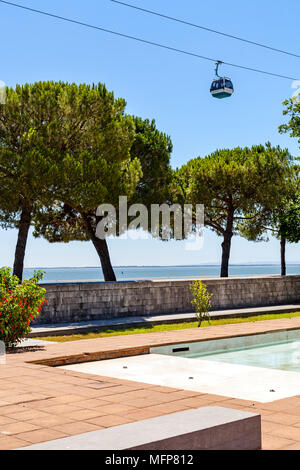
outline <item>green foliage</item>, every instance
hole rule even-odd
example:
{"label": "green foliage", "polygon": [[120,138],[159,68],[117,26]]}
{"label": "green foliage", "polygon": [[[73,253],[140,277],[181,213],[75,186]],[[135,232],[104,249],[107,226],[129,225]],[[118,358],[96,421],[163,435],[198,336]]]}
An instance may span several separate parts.
{"label": "green foliage", "polygon": [[267,144],[266,146],[256,146],[249,148],[240,148],[219,150],[204,158],[196,158],[177,171],[176,178],[177,192],[185,202],[205,204],[205,223],[220,235],[224,233],[228,226],[228,215],[232,213],[232,232],[238,232],[238,222],[243,218],[244,214],[256,208],[259,214],[263,208],[268,209],[280,204],[282,196],[286,194],[285,178],[290,174],[290,166],[291,158],[288,151]]}
{"label": "green foliage", "polygon": [[144,120],[134,116],[133,118],[135,126],[135,138],[130,153],[132,159],[136,158],[140,161],[142,172],[142,176],[137,186],[132,202],[137,202],[146,205],[149,209],[151,204],[160,204],[169,201],[169,187],[171,180],[170,156],[173,149],[172,143],[170,137],[156,129],[155,121]]}
{"label": "green foliage", "polygon": [[211,228],[218,235],[223,237],[221,276],[228,276],[228,263],[232,236],[236,234],[245,234],[245,226],[246,220],[249,233],[254,230],[258,220],[262,219],[271,212],[282,205],[283,198],[287,197],[290,191],[291,165],[292,159],[288,151],[275,147],[268,143],[264,145],[250,147],[219,150],[204,158],[199,157],[190,161],[184,166],[175,172],[172,187],[173,198],[181,203],[204,204],[205,208],[205,225]]}
{"label": "green foliage", "polygon": [[139,161],[130,159],[130,149],[134,139],[134,124],[132,119],[124,114],[126,103],[124,99],[115,99],[113,93],[107,91],[104,85],[100,84],[95,86],[82,85],[78,86],[73,84],[66,87],[61,98],[64,104],[61,120],[60,139],[61,139],[60,158],[58,166],[59,174],[55,189],[56,200],[66,203],[75,210],[86,213],[93,212],[102,203],[117,205],[119,195],[133,192],[141,174]]}
{"label": "green foliage", "polygon": [[[133,191],[140,175],[140,167],[137,161],[130,161],[130,150],[134,137],[134,124],[132,118],[123,115],[126,103],[123,99],[115,99],[113,93],[107,91],[104,85],[82,85],[48,82],[39,82],[32,85],[18,86],[14,89],[8,89],[6,103],[0,106],[0,188],[3,196],[0,201],[8,205],[1,209],[11,215],[15,211],[26,202],[32,205],[36,204],[49,207],[57,201],[68,201],[69,205],[77,209],[84,207],[87,211],[92,210],[104,201],[112,204],[117,201],[116,191]],[[6,219],[18,225],[18,218],[13,221],[11,216]]]}
{"label": "green foliage", "polygon": [[54,188],[59,175],[57,164],[60,156],[59,145],[61,122],[61,111],[60,97],[65,86],[63,83],[39,82],[32,85],[27,84],[7,89],[6,102],[0,106],[0,224],[5,228],[14,227],[18,229],[18,239],[15,253],[14,272],[22,279],[25,250],[28,233],[33,218],[42,205],[52,203],[54,196]]}
{"label": "green foliage", "polygon": [[283,210],[278,213],[275,220],[278,226],[278,230],[279,236],[285,238],[287,242],[294,243],[298,243],[300,240],[300,197],[299,192],[295,197],[287,202]]}
{"label": "green foliage", "polygon": [[43,271],[37,271],[31,279],[26,279],[20,284],[19,280],[16,276],[12,276],[10,268],[5,267],[0,269],[0,340],[4,342],[7,347],[13,347],[30,333],[30,323],[37,318],[42,307],[45,302],[45,296],[46,290],[37,284],[43,278]]}
{"label": "green foliage", "polygon": [[[103,173],[96,178],[97,182],[101,181],[101,188],[91,191],[87,200],[81,204],[81,198],[74,202],[76,180],[78,185],[78,177],[74,178],[73,182],[64,181],[62,187],[67,188],[68,194],[57,193],[58,201],[50,207],[44,207],[35,221],[35,236],[41,235],[51,242],[66,242],[73,240],[88,241],[92,239],[91,232],[95,232],[97,223],[100,219],[95,216],[96,207],[103,203],[112,204],[116,209],[118,220],[119,195],[127,196],[129,205],[136,203],[142,203],[150,209],[151,203],[163,203],[168,201],[169,195],[168,189],[171,177],[170,160],[170,154],[172,150],[172,144],[169,137],[157,130],[155,122],[135,117],[126,116],[127,121],[134,126],[134,135],[127,150],[128,154],[125,160],[121,162],[117,161],[117,167],[113,168],[114,160],[109,160],[107,167],[107,174],[103,180]],[[91,176],[88,171],[85,176],[85,181],[89,181],[96,176],[96,170],[93,170]],[[116,231],[119,236],[123,233],[123,227],[117,224]],[[99,159],[98,151],[93,158]],[[70,175],[72,169],[64,173]],[[128,218],[128,225],[132,219]]]}
{"label": "green foliage", "polygon": [[300,226],[299,169],[297,165],[293,164],[290,169],[290,171],[286,178],[282,180],[282,185],[285,188],[280,201],[276,206],[263,207],[258,214],[253,217],[253,211],[246,214],[247,216],[239,225],[240,234],[248,240],[253,241],[269,241],[269,233],[280,239],[284,239],[288,242],[295,243],[300,240]]}
{"label": "green foliage", "polygon": [[58,96],[64,85],[59,83],[45,82],[40,82],[33,85],[28,84],[7,89],[6,103],[0,106],[0,200],[3,220],[18,226],[18,213],[24,205],[33,206],[41,202],[47,202],[53,198],[50,189],[58,175],[55,159],[56,155],[54,143],[60,130]]}
{"label": "green foliage", "polygon": [[289,117],[289,121],[279,127],[279,133],[289,133],[291,137],[297,137],[300,144],[300,105],[299,94],[297,98],[292,98],[289,100],[284,101],[283,105],[286,106],[282,114]]}
{"label": "green foliage", "polygon": [[[18,258],[23,257],[29,225],[35,226],[34,236],[44,236],[49,242],[68,242],[72,240],[92,240],[99,220],[95,216],[96,207],[104,203],[118,207],[119,195],[128,196],[128,203],[141,202],[148,206],[152,203],[167,202],[170,177],[170,156],[172,145],[170,138],[156,129],[155,122],[125,115],[125,99],[117,98],[101,84],[93,85],[46,82],[39,82],[32,85],[19,86],[7,90],[6,105],[0,105],[0,222],[4,228],[15,227],[19,229],[19,245]],[[22,259],[16,264],[19,276],[22,270]]]}
{"label": "green foliage", "polygon": [[[20,248],[18,255],[23,257],[29,225],[34,223],[36,227],[35,236],[43,235],[50,241],[68,241],[76,239],[91,239],[87,236],[86,219],[96,229],[95,210],[102,203],[117,205],[119,195],[127,195],[131,197],[141,176],[141,165],[137,158],[131,158],[130,150],[135,137],[135,126],[132,118],[124,114],[126,103],[124,99],[118,99],[101,84],[93,85],[46,82],[39,82],[32,85],[27,84],[8,90],[6,104],[0,106],[0,221],[5,228],[12,226],[18,227],[22,234],[18,241]],[[22,262],[18,262],[18,275],[21,270]],[[62,213],[63,224],[59,223],[59,214]]]}
{"label": "green foliage", "polygon": [[198,327],[201,327],[202,321],[206,321],[210,322],[210,317],[209,312],[211,309],[211,300],[213,295],[208,293],[205,284],[200,280],[196,280],[190,285],[190,290],[194,298],[191,302],[195,309],[198,322]]}
{"label": "green foliage", "polygon": [[118,206],[120,195],[132,197],[142,174],[140,162],[137,158],[131,158],[130,150],[133,144],[135,133],[135,127],[132,117],[124,115],[126,103],[124,99],[115,99],[113,93],[107,91],[104,85],[93,86],[72,84],[65,87],[60,100],[63,104],[60,121],[59,140],[59,159],[57,164],[58,174],[53,191],[55,197],[53,203],[44,206],[35,219],[35,236],[42,236],[51,242],[68,242],[72,240],[90,240],[90,234],[85,222],[87,218],[95,231],[97,223],[95,213],[98,206],[104,203]]}

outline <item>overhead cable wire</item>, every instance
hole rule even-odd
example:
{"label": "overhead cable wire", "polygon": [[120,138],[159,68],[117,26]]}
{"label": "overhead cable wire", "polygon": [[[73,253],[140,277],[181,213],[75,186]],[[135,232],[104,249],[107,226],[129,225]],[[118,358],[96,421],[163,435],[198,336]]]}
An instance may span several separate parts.
{"label": "overhead cable wire", "polygon": [[75,24],[92,29],[97,30],[114,35],[125,38],[130,39],[142,43],[154,46],[178,53],[213,62],[222,62],[222,64],[228,65],[228,66],[271,76],[278,78],[286,79],[294,81],[298,79],[292,77],[279,74],[263,70],[257,69],[228,62],[222,61],[185,50],[177,48],[163,44],[151,41],[145,39],[122,33],[87,23],[77,20],[55,14],[45,11],[32,8],[26,6],[3,0],[0,0],[0,3],[4,4],[25,10],[71,23]]}
{"label": "overhead cable wire", "polygon": [[287,51],[273,47],[237,36],[210,28],[197,24],[193,23],[177,18],[160,13],[156,11],[150,10],[143,8],[117,0],[110,0],[114,3],[134,9],[142,12],[160,17],[169,20],[183,24],[210,32],[216,34],[240,41],[267,49],[280,53],[295,57],[300,59],[300,55]]}

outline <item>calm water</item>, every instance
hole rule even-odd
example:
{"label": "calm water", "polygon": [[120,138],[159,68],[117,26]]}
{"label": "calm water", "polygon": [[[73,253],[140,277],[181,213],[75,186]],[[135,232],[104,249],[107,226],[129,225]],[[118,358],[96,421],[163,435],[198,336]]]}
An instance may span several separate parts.
{"label": "calm water", "polygon": [[196,354],[188,356],[194,359],[198,357],[203,360],[238,364],[266,368],[285,370],[289,371],[300,372],[300,341],[292,341],[288,342],[280,343],[269,345],[263,345],[245,349],[213,354],[206,356]]}
{"label": "calm water", "polygon": [[[217,265],[202,265],[200,266],[175,266],[115,267],[116,276],[119,281],[126,280],[141,280],[164,279],[178,279],[204,277],[219,277],[221,268]],[[103,277],[101,269],[97,267],[87,267],[85,268],[40,268],[46,272],[44,277],[44,281],[49,282],[79,281],[103,281]],[[272,275],[276,275],[280,274],[280,265],[260,264],[262,265],[232,265],[230,268],[230,276]],[[287,274],[296,274],[300,275],[300,264],[289,264],[287,267]],[[24,269],[24,277],[30,277],[33,273],[35,269]]]}

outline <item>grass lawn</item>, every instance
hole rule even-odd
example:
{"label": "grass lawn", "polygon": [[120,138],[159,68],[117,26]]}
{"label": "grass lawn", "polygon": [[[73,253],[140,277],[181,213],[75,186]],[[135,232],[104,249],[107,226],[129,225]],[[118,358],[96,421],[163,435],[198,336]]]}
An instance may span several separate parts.
{"label": "grass lawn", "polygon": [[[141,334],[156,332],[180,330],[193,328],[197,328],[198,324],[197,322],[185,322],[181,323],[153,325],[140,327],[136,327],[108,329],[87,333],[76,334],[67,336],[55,336],[35,338],[38,339],[56,342],[65,342],[76,341],[86,339],[91,339],[115,336]],[[211,320],[210,324],[206,321],[202,323],[201,328],[211,326],[230,324],[253,322],[263,321],[276,319],[300,317],[300,312],[296,312],[294,313],[273,314],[259,315],[250,317],[230,318]]]}

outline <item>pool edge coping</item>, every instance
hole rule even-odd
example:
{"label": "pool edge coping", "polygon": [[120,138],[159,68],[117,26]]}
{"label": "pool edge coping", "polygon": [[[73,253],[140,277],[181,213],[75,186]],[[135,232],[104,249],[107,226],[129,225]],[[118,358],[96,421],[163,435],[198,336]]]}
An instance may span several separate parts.
{"label": "pool edge coping", "polygon": [[[150,349],[152,348],[176,345],[194,343],[198,343],[208,341],[216,341],[222,339],[238,338],[268,334],[279,332],[300,330],[300,326],[295,326],[293,327],[288,327],[276,329],[272,329],[265,331],[246,333],[248,332],[228,335],[222,335],[211,337],[186,340],[182,340],[166,341],[161,343],[151,344],[146,344],[142,346],[137,346],[132,348],[122,347],[104,351],[98,351],[82,353],[77,355],[72,354],[68,355],[42,359],[31,361],[25,361],[25,363],[55,367],[79,363],[91,362],[117,358],[143,355],[150,354]],[[150,333],[144,333],[141,335],[146,335]]]}

